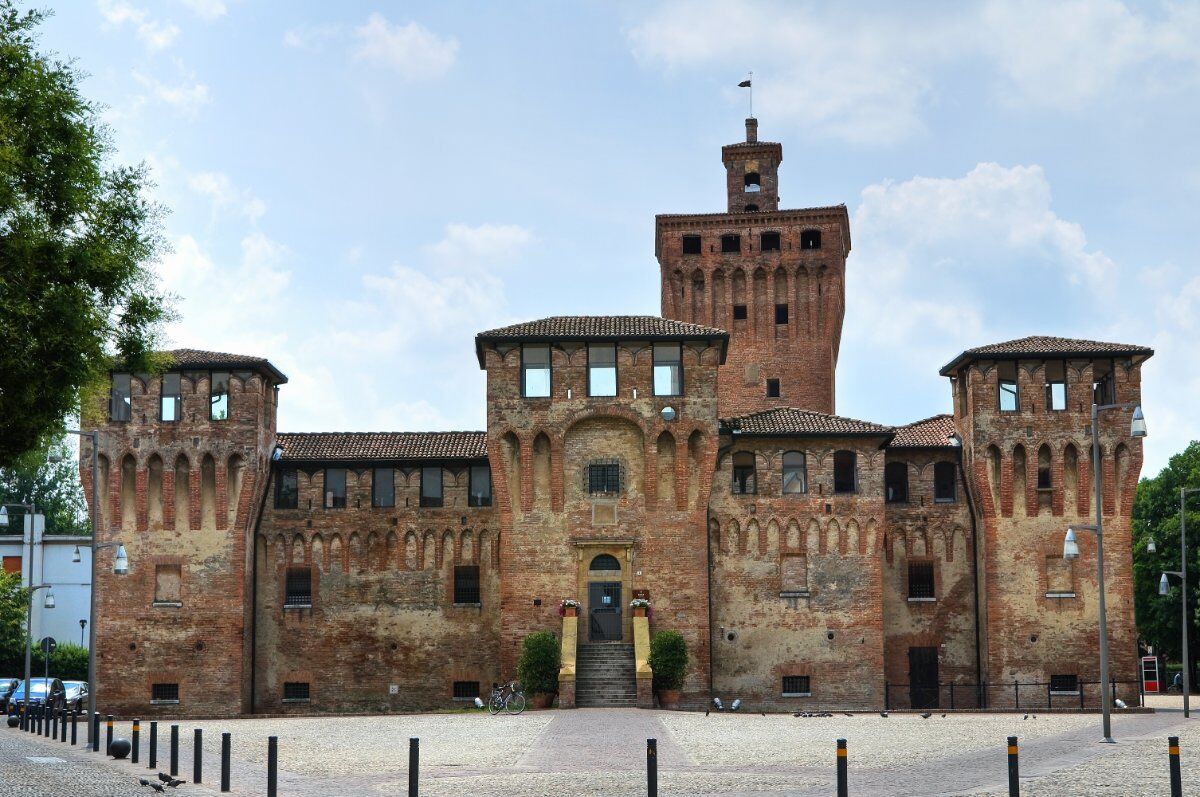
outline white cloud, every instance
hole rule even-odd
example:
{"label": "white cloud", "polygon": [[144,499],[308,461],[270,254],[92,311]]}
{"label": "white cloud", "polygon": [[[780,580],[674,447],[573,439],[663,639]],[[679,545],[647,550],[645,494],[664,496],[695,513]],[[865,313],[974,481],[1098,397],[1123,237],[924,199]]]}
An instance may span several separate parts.
{"label": "white cloud", "polygon": [[321,52],[329,42],[341,35],[341,26],[325,24],[288,29],[284,34],[283,41],[286,46],[311,52]]}
{"label": "white cloud", "polygon": [[235,187],[228,175],[218,172],[198,172],[187,178],[190,189],[211,199],[214,219],[222,211],[233,210],[252,223],[258,221],[266,211],[266,203],[246,190]]}
{"label": "white cloud", "polygon": [[166,84],[153,77],[134,71],[133,76],[136,81],[148,90],[154,98],[172,107],[189,118],[195,118],[202,107],[212,101],[208,85],[188,79],[177,85]]}
{"label": "white cloud", "polygon": [[375,65],[391,68],[408,80],[417,80],[440,77],[448,72],[455,62],[459,45],[455,37],[441,37],[415,22],[402,25],[391,23],[379,13],[371,13],[365,24],[355,29],[355,36],[359,42],[353,50],[353,58]]}
{"label": "white cloud", "polygon": [[173,23],[165,23],[155,20],[145,10],[137,8],[122,0],[98,0],[98,8],[106,23],[114,28],[121,28],[128,24],[133,27],[137,36],[149,50],[156,51],[164,49],[172,45],[180,33],[180,29]]}
{"label": "white cloud", "polygon": [[206,21],[213,21],[225,15],[228,10],[226,4],[223,0],[180,0],[180,2],[197,16]]}
{"label": "white cloud", "polygon": [[535,240],[531,231],[518,225],[507,225],[485,224],[474,226],[458,223],[447,224],[443,239],[427,248],[430,252],[450,262],[477,261],[482,259],[505,260],[512,258]]}

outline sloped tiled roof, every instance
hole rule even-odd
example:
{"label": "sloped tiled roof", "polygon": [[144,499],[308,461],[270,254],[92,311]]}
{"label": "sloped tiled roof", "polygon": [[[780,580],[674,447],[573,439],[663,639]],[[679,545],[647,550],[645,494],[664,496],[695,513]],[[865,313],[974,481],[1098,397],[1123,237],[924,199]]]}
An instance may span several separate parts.
{"label": "sloped tiled roof", "polygon": [[890,436],[896,432],[894,428],[869,422],[797,408],[777,408],[721,420],[722,428],[743,435],[762,436]]}
{"label": "sloped tiled roof", "polygon": [[1010,359],[1018,357],[1070,356],[1106,356],[1131,355],[1152,356],[1154,352],[1150,348],[1134,344],[1116,343],[1048,336],[1028,336],[1023,338],[967,349],[940,370],[941,375],[948,375],[963,363],[976,359]]}
{"label": "sloped tiled roof", "polygon": [[182,369],[243,369],[256,370],[271,376],[281,384],[287,383],[287,377],[265,358],[247,355],[183,348],[163,352],[172,358],[175,367]]}
{"label": "sloped tiled roof", "polygon": [[896,435],[889,444],[888,448],[951,448],[956,447],[950,437],[955,431],[952,415],[940,414],[896,428]]}
{"label": "sloped tiled roof", "polygon": [[326,461],[353,462],[364,461],[480,459],[487,456],[485,431],[455,431],[451,432],[360,432],[279,433],[276,443],[283,448],[281,461]]}
{"label": "sloped tiled roof", "polygon": [[487,342],[516,341],[541,341],[545,342],[597,340],[639,339],[644,340],[719,339],[724,347],[728,341],[728,332],[713,327],[667,319],[656,316],[619,315],[615,316],[556,316],[511,325],[478,333],[476,337],[476,348],[481,367],[483,367],[483,344]]}

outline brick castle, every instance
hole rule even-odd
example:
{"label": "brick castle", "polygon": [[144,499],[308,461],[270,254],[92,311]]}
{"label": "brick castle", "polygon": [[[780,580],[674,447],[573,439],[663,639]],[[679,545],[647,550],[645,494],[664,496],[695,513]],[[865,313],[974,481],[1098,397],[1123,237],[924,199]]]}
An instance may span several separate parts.
{"label": "brick castle", "polygon": [[[679,630],[691,653],[682,704],[701,705],[715,695],[773,709],[1012,706],[1019,697],[1068,707],[1099,696],[1095,542],[1081,534],[1079,560],[1061,558],[1065,527],[1091,519],[1090,405],[1139,401],[1145,347],[1035,336],[966,350],[940,369],[952,388],[953,412],[895,427],[835,416],[835,378],[845,305],[845,270],[852,243],[846,206],[779,209],[780,144],[757,140],[757,120],[747,119],[745,141],[722,148],[728,195],[726,212],[656,217],[655,251],[661,270],[662,316],[552,317],[477,334],[478,364],[487,374],[487,429],[475,432],[277,433],[276,412],[287,378],[264,358],[181,349],[161,376],[113,372],[111,401],[90,419],[100,429],[101,541],[121,539],[134,567],[121,578],[101,564],[98,586],[98,694],[103,710],[135,716],[402,710],[451,706],[512,677],[524,635],[548,629],[565,640],[559,705],[652,704],[644,631]],[[1101,415],[1101,453],[1112,671],[1118,682],[1137,678],[1129,517],[1143,449],[1130,435],[1127,411]],[[633,597],[650,599],[650,619],[631,617]],[[559,616],[564,597],[581,602],[578,620]],[[80,459],[90,489],[90,449]]]}

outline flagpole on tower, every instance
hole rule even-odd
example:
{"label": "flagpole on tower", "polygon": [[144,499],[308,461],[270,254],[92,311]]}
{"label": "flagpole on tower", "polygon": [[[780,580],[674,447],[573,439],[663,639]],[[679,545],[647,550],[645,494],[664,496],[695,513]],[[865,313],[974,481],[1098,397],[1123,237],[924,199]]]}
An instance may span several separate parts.
{"label": "flagpole on tower", "polygon": [[739,87],[749,88],[749,114],[750,118],[754,118],[753,109],[753,90],[752,83],[753,73],[752,70],[749,74],[748,79],[738,83]]}

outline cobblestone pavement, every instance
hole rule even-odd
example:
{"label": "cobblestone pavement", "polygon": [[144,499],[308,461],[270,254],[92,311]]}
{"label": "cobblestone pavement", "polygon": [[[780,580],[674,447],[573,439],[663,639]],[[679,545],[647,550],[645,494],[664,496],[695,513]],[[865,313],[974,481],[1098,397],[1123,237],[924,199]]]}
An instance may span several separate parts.
{"label": "cobblestone pavement", "polygon": [[[1181,736],[1185,794],[1200,793],[1200,719],[1185,721],[1178,710],[1114,717],[1115,746],[1098,743],[1100,715],[934,715],[927,720],[911,714],[837,716],[828,718],[587,709],[527,713],[519,717],[463,714],[180,722],[180,777],[191,779],[193,728],[203,728],[204,784],[179,787],[177,795],[218,793],[220,733],[233,734],[232,777],[235,795],[264,795],[267,736],[279,736],[279,797],[406,794],[409,736],[421,738],[421,795],[488,797],[595,795],[622,797],[645,794],[645,738],[657,738],[661,794],[748,796],[770,794],[823,797],[834,792],[834,740],[848,739],[852,795],[1007,795],[1005,736],[1018,735],[1021,747],[1022,794],[1037,797],[1067,797],[1168,794],[1166,736]],[[141,763],[119,762],[14,730],[0,727],[0,795],[63,796],[149,794],[136,780],[155,773],[147,768],[149,722],[142,722]],[[158,770],[169,769],[169,722],[159,722]],[[116,736],[129,737],[129,723],[116,723]]]}

